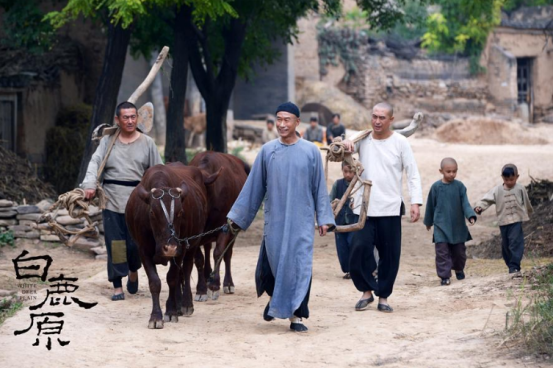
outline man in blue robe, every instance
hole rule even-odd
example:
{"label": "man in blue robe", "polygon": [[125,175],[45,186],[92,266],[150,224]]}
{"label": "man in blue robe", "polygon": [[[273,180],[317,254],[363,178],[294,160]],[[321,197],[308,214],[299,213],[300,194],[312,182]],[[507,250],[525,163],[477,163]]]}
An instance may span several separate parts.
{"label": "man in blue robe", "polygon": [[244,187],[228,215],[233,224],[246,231],[254,219],[263,200],[267,197],[264,207],[264,232],[256,272],[256,283],[258,297],[266,292],[271,298],[264,312],[264,319],[269,322],[275,318],[291,319],[290,329],[302,333],[308,330],[301,319],[309,317],[308,303],[312,276],[312,266],[315,216],[318,224],[320,237],[326,235],[328,228],[335,225],[334,219],[328,196],[321,155],[317,147],[312,143],[297,137],[295,133],[300,121],[298,107],[292,103],[288,102],[279,106],[276,112],[276,121],[279,138],[264,144],[255,161]]}

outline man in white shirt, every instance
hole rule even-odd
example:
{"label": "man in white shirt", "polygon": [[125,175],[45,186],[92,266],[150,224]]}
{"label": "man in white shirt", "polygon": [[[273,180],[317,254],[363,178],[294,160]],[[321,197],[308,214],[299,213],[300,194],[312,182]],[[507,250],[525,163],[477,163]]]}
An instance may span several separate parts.
{"label": "man in white shirt", "polygon": [[[407,138],[390,130],[390,125],[394,119],[392,105],[382,102],[373,107],[372,122],[373,130],[371,134],[354,145],[351,141],[344,141],[347,149],[359,153],[359,159],[365,169],[361,178],[372,181],[372,188],[368,208],[368,215],[364,228],[354,234],[351,247],[350,264],[351,277],[357,289],[364,293],[354,308],[358,311],[366,309],[370,303],[374,301],[373,292],[379,297],[378,310],[389,313],[393,311],[387,300],[392,292],[399,267],[401,248],[401,217],[404,213],[404,206],[402,196],[402,172],[406,172],[411,200],[410,213],[411,221],[416,222],[420,216],[420,206],[423,202],[420,175]],[[373,253],[375,245],[379,253],[378,280],[372,275],[377,267]],[[359,214],[361,198],[355,198],[354,213]]]}

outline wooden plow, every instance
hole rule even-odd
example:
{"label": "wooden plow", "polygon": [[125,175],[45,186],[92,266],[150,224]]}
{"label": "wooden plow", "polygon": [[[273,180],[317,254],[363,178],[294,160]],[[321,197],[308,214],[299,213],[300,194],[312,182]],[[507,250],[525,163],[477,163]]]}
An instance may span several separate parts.
{"label": "wooden plow", "polygon": [[[89,215],[89,205],[93,204],[99,207],[102,211],[105,207],[107,199],[99,182],[108,157],[120,133],[120,128],[111,124],[101,124],[94,130],[91,138],[94,142],[98,142],[103,136],[108,135],[112,136],[109,143],[107,153],[98,170],[96,187],[97,186],[96,198],[90,201],[85,199],[85,191],[80,187],[59,196],[57,201],[50,207],[49,211],[42,216],[43,220],[48,222],[47,227],[55,231],[61,242],[70,247],[77,241],[79,237],[84,235],[96,238],[99,236],[98,225],[98,221],[93,221]],[[166,46],[162,50],[146,78],[132,94],[127,101],[134,104],[138,99],[147,89],[151,84],[159,71],[170,49]],[[85,228],[78,230],[69,230],[55,221],[55,216],[51,215],[53,210],[57,212],[60,208],[64,208],[68,210],[69,215],[73,218],[85,218],[86,222]],[[138,109],[137,115],[137,129],[143,133],[147,133],[152,129],[154,109],[152,103],[148,102]],[[46,224],[41,224],[38,228],[44,228]]]}
{"label": "wooden plow", "polygon": [[[361,177],[364,170],[363,165],[352,156],[353,152],[348,152],[345,147],[342,138],[336,137],[328,148],[321,148],[321,150],[327,151],[325,166],[325,176],[328,180],[328,166],[329,162],[343,162],[352,167],[355,173],[354,177],[341,199],[335,199],[331,204],[335,218],[348,200],[349,204],[353,194],[362,188],[363,189],[360,213],[358,222],[354,224],[336,226],[333,231],[341,233],[361,230],[365,225],[371,189],[372,184],[370,180],[366,180]],[[396,132],[407,137],[411,136],[418,128],[423,118],[422,112],[417,112],[408,126]],[[373,131],[370,129],[358,133],[348,139],[355,144],[366,137]]]}

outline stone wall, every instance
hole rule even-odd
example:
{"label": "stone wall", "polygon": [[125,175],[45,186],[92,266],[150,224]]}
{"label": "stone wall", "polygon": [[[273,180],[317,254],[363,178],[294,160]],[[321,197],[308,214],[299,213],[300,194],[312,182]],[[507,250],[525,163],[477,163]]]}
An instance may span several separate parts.
{"label": "stone wall", "polygon": [[485,114],[488,108],[487,102],[489,94],[485,77],[474,77],[469,74],[468,60],[463,58],[435,59],[427,57],[421,54],[410,60],[399,58],[382,42],[378,42],[368,45],[360,50],[361,57],[358,67],[359,72],[349,83],[339,82],[339,87],[354,98],[369,110],[380,101],[387,101],[394,106],[396,120],[411,118],[416,111],[423,111],[428,117],[428,123],[435,126],[434,117],[444,120],[448,120],[448,114]]}
{"label": "stone wall", "polygon": [[[532,58],[532,94],[533,103],[529,110],[535,121],[552,121],[553,77],[552,37],[551,24],[549,29],[541,29],[541,25],[527,15],[509,24],[504,22],[491,33],[481,59],[481,64],[486,70],[484,74],[475,77],[469,73],[469,60],[465,58],[447,57],[438,58],[430,56],[412,45],[389,45],[388,41],[368,40],[368,44],[359,49],[358,73],[347,84],[344,80],[345,70],[340,62],[335,66],[328,65],[326,75],[319,75],[319,58],[317,52],[317,35],[316,26],[320,19],[317,15],[312,15],[298,21],[300,33],[295,50],[297,85],[310,85],[304,81],[319,80],[339,89],[351,96],[365,108],[370,109],[375,104],[384,100],[394,104],[396,119],[408,119],[417,111],[422,110],[428,116],[427,123],[436,125],[450,118],[450,114],[461,115],[494,115],[506,119],[520,119],[525,117],[517,103],[517,58]],[[551,22],[552,7],[543,7],[541,17]],[[299,95],[307,96],[302,90]]]}
{"label": "stone wall", "polygon": [[[61,243],[60,239],[45,221],[43,216],[51,206],[53,202],[49,200],[44,200],[35,205],[21,205],[9,200],[0,200],[0,234],[7,231],[12,231],[15,239],[26,239],[37,242],[56,243]],[[104,244],[103,237],[89,237],[81,236],[72,246],[71,248],[87,252],[99,259],[106,257],[106,249]],[[69,216],[67,210],[61,210],[52,213],[52,217],[61,225],[65,226],[67,230],[77,231],[85,227],[85,219],[76,219]],[[99,233],[103,233],[102,215],[100,210],[93,206],[89,206],[89,212],[92,222],[99,222]]]}

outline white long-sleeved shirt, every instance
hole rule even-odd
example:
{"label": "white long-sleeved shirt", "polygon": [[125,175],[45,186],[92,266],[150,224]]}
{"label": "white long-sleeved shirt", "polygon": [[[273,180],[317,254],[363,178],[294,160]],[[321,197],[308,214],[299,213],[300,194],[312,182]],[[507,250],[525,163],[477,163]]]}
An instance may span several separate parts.
{"label": "white long-sleeved shirt", "polygon": [[[402,173],[406,172],[409,192],[411,199],[411,204],[422,204],[423,202],[420,176],[413,153],[407,138],[397,133],[393,133],[389,138],[382,140],[374,139],[372,134],[355,144],[355,152],[359,153],[359,159],[365,170],[362,174],[362,178],[371,181],[372,185],[368,208],[368,216],[374,217],[399,216],[402,199]],[[359,214],[361,205],[363,189],[355,193],[354,204],[354,213]]]}

